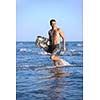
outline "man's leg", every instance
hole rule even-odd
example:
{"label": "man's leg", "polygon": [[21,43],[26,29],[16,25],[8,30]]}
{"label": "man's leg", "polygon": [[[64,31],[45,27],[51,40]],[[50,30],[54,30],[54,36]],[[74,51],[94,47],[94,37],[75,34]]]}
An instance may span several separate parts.
{"label": "man's leg", "polygon": [[57,56],[53,55],[52,56],[51,54],[50,59],[54,61],[54,65],[58,62],[62,63],[62,59]]}
{"label": "man's leg", "polygon": [[58,64],[58,61],[53,60],[55,66],[59,65]]}
{"label": "man's leg", "polygon": [[50,57],[50,59],[54,61],[54,65],[58,65],[57,64],[59,61],[62,65],[62,59],[57,56],[59,55],[61,50],[60,49],[60,45],[56,45],[55,48],[52,53]]}

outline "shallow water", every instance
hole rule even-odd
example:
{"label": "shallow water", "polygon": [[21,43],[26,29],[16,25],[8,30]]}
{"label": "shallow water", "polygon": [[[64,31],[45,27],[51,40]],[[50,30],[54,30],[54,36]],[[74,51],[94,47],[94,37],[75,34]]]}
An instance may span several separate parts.
{"label": "shallow water", "polygon": [[17,46],[16,51],[16,96],[17,100],[82,100],[83,98],[83,62],[82,58],[83,54],[83,47],[82,42],[67,42],[66,48],[67,46],[68,50],[64,56],[59,56],[73,65],[76,65],[71,67],[70,66],[66,67],[56,68],[52,67],[53,63],[49,58],[49,55],[47,54],[42,50],[36,47],[34,43],[32,42],[17,42],[16,44]]}

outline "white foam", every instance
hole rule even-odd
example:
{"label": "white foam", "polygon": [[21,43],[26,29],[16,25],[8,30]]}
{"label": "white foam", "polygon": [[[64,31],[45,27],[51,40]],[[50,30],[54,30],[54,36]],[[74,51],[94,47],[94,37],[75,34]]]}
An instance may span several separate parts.
{"label": "white foam", "polygon": [[46,55],[50,55],[50,53],[44,52],[45,51],[38,53],[45,56]]}
{"label": "white foam", "polygon": [[69,50],[72,52],[73,52],[77,51],[74,49]]}
{"label": "white foam", "polygon": [[77,44],[77,46],[82,46],[82,44]]}
{"label": "white foam", "polygon": [[25,48],[21,48],[20,51],[27,51],[27,49]]}
{"label": "white foam", "polygon": [[72,65],[68,62],[62,59],[62,62],[64,66],[69,66]]}
{"label": "white foam", "polygon": [[19,50],[22,52],[30,52],[31,50],[32,49],[22,48]]}

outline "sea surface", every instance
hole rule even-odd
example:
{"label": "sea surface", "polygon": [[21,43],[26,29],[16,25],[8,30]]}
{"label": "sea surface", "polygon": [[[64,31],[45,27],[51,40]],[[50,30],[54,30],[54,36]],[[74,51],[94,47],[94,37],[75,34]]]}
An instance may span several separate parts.
{"label": "sea surface", "polygon": [[66,43],[67,51],[65,54],[66,55],[60,55],[61,58],[67,61],[73,65],[74,66],[68,66],[57,68],[56,69],[53,65],[53,63],[50,59],[50,54],[48,54],[41,49],[36,46],[34,42],[16,42],[16,100],[83,100],[83,42],[81,41],[76,41],[74,42],[68,42]]}

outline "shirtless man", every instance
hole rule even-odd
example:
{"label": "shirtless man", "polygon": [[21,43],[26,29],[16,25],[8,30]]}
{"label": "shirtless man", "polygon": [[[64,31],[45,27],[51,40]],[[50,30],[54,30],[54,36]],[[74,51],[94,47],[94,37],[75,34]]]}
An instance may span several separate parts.
{"label": "shirtless man", "polygon": [[50,24],[52,28],[49,30],[48,35],[49,33],[50,46],[50,50],[51,54],[50,59],[53,60],[55,66],[57,66],[57,62],[60,62],[62,65],[63,60],[59,57],[58,56],[60,53],[61,49],[60,42],[60,38],[62,38],[63,44],[64,48],[63,46],[64,52],[66,50],[65,41],[64,34],[61,29],[56,26],[56,21],[57,20],[54,19],[50,20]]}

